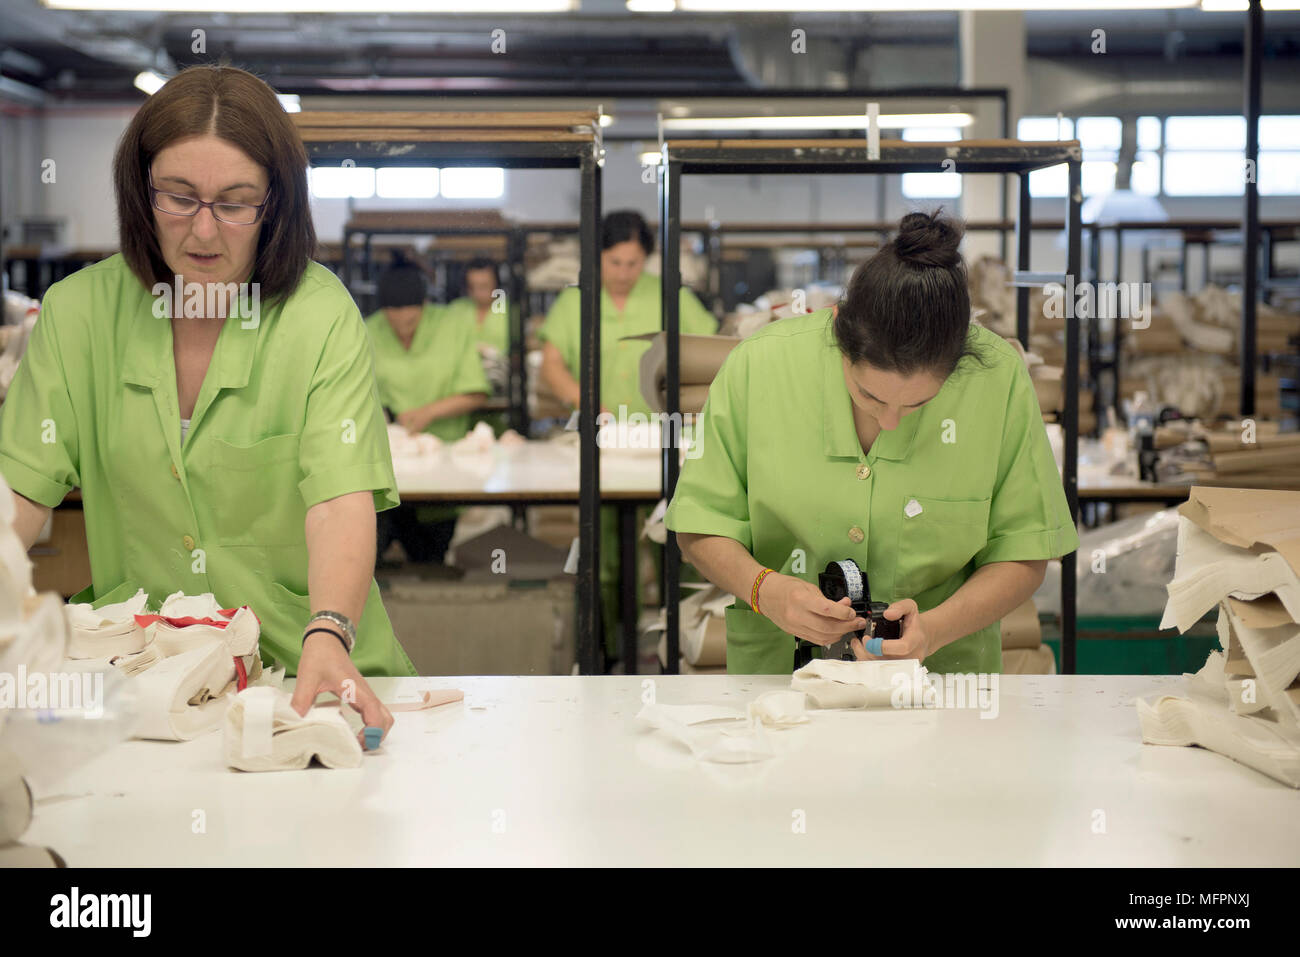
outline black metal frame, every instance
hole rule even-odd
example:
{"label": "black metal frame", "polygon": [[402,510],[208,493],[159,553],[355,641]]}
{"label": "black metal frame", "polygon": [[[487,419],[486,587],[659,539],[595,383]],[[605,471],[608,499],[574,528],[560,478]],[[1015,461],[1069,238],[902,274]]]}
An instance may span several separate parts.
{"label": "black metal frame", "polygon": [[[415,141],[403,139],[399,130],[389,139],[378,141],[343,139],[305,142],[310,164],[319,165],[332,162],[372,160],[391,165],[423,165],[434,159],[442,167],[495,166],[505,168],[577,168],[580,178],[580,241],[581,403],[579,413],[580,453],[578,610],[577,615],[579,668],[583,674],[597,674],[600,606],[599,573],[599,451],[596,444],[596,419],[599,408],[599,374],[600,336],[599,311],[600,266],[598,248],[602,151],[598,130],[591,140],[481,142]],[[510,331],[522,346],[522,327]],[[515,324],[522,326],[522,303]]]}
{"label": "black metal frame", "polygon": [[506,241],[505,265],[509,268],[508,294],[510,305],[508,328],[510,343],[507,390],[507,398],[511,427],[522,435],[527,435],[529,427],[525,366],[526,356],[523,313],[527,292],[523,257],[526,246],[526,230],[519,226],[477,227],[467,225],[443,227],[345,227],[343,235],[341,269],[341,279],[356,300],[356,279],[353,275],[353,236],[364,237],[361,262],[356,264],[363,269],[363,281],[369,281],[373,260],[371,238],[377,235],[421,235],[454,236],[470,235],[503,236]]}
{"label": "black metal frame", "polygon": [[[1023,344],[1028,345],[1028,286],[1048,281],[1061,282],[1065,276],[1028,272],[1032,215],[1027,175],[1032,171],[1066,162],[1068,169],[1065,226],[1067,238],[1066,275],[1081,275],[1081,152],[1078,143],[964,145],[960,143],[881,145],[879,160],[868,159],[865,143],[846,141],[845,146],[793,147],[676,146],[669,140],[661,158],[659,189],[663,325],[667,340],[667,413],[673,441],[665,443],[663,458],[664,497],[672,499],[679,472],[677,427],[680,420],[680,243],[681,182],[683,174],[735,174],[898,173],[941,169],[944,160],[953,159],[959,173],[1016,174],[1019,178],[1019,213],[1017,220],[1018,267],[1013,276],[1017,285],[1017,332]],[[1072,521],[1079,522],[1077,478],[1079,334],[1077,317],[1067,315],[1063,423],[1065,442],[1063,482]],[[664,599],[667,629],[665,674],[678,672],[679,648],[680,553],[674,532],[669,531],[664,556]],[[1076,552],[1061,558],[1062,672],[1070,675],[1076,671]]]}

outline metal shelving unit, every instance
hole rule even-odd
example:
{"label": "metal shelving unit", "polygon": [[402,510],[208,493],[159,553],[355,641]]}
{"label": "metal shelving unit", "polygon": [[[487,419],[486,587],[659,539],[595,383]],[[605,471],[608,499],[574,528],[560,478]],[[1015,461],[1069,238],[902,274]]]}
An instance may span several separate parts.
{"label": "metal shelving unit", "polygon": [[[659,190],[663,327],[667,334],[667,403],[670,423],[680,422],[680,310],[676,291],[680,284],[681,187],[683,175],[866,173],[882,174],[937,170],[950,158],[960,173],[1017,174],[1019,181],[1019,211],[1015,228],[1017,255],[1017,335],[1023,344],[1029,344],[1028,287],[1064,280],[1064,275],[1029,271],[1032,221],[1028,174],[1034,170],[1067,163],[1069,184],[1066,201],[1067,275],[1080,275],[1082,249],[1081,208],[1081,150],[1078,141],[1032,142],[1005,140],[943,142],[880,141],[878,158],[870,158],[866,142],[838,140],[731,139],[727,140],[671,140],[662,145]],[[1077,459],[1078,419],[1078,320],[1071,315],[1066,321],[1066,352],[1063,421],[1066,448],[1063,482],[1072,519],[1078,520]],[[677,673],[679,653],[680,552],[670,531],[664,555],[664,596],[667,630],[667,673]],[[1076,665],[1076,554],[1072,552],[1061,559],[1062,672],[1072,674]],[[664,496],[671,499],[679,474],[678,449],[680,434],[671,426],[672,440],[665,443],[662,468]]]}
{"label": "metal shelving unit", "polygon": [[[583,674],[595,674],[598,665],[599,605],[599,453],[596,430],[600,383],[599,264],[598,237],[603,149],[596,111],[479,112],[341,111],[291,113],[313,165],[378,162],[388,165],[493,166],[508,168],[577,169],[580,180],[580,238],[581,404],[579,418],[580,454],[578,610],[577,615],[579,666]],[[518,308],[512,311],[511,338],[520,345],[511,359],[518,382],[524,382],[522,316]],[[511,266],[522,270],[522,261]]]}

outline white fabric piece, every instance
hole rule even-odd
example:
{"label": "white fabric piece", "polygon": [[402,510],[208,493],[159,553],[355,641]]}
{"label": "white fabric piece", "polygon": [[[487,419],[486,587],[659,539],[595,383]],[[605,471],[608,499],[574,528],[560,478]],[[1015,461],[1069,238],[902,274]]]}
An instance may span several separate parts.
{"label": "white fabric piece", "polygon": [[747,709],[749,718],[758,721],[769,727],[788,727],[809,722],[810,719],[806,712],[806,696],[803,692],[788,690],[777,690],[764,693],[749,704]]}
{"label": "white fabric piece", "polygon": [[[152,622],[145,630],[148,641],[156,646],[160,655],[168,657],[202,647],[214,641],[224,643],[232,657],[250,655],[256,650],[260,629],[256,616],[247,606],[240,607],[224,628],[209,625],[195,624],[178,627],[163,621]],[[211,617],[224,621],[224,616],[217,612],[210,614],[176,614],[169,617]]]}
{"label": "white fabric piece", "polygon": [[492,427],[485,422],[480,421],[462,438],[451,444],[450,450],[454,455],[475,454],[490,452],[496,446],[496,440]]}
{"label": "white fabric piece", "polygon": [[163,602],[158,612],[162,617],[175,618],[189,617],[198,618],[221,618],[221,607],[213,593],[204,593],[196,595],[188,595],[180,590],[169,595]]}
{"label": "white fabric piece", "polygon": [[1290,786],[1300,788],[1300,735],[1282,728],[1276,723],[1252,716],[1234,714],[1227,709],[1226,691],[1215,683],[1222,674],[1223,665],[1220,654],[1215,651],[1197,676],[1191,676],[1192,697],[1161,696],[1153,704],[1140,699],[1136,701],[1143,741],[1148,744],[1167,746],[1199,746],[1235,760]]}
{"label": "white fabric piece", "polygon": [[926,669],[915,659],[848,661],[828,659],[814,659],[792,675],[791,689],[806,693],[812,707],[823,709],[850,709],[874,707],[893,707],[897,693],[903,702],[911,702],[914,696],[924,702],[934,690]]}
{"label": "white fabric piece", "polygon": [[64,661],[68,637],[68,628],[63,602],[53,593],[44,593],[21,604],[21,617],[15,622],[6,623],[0,620],[0,672],[16,674],[20,665],[25,667],[28,673],[58,671]]}
{"label": "white fabric piece", "polygon": [[[259,629],[254,615],[246,606],[240,608],[225,630],[216,630],[219,637],[163,658],[135,678],[139,702],[139,719],[133,733],[135,737],[171,740],[190,740],[219,726],[226,703],[222,698],[237,688],[236,656],[242,659],[250,683],[260,674],[260,659],[257,654]],[[159,653],[163,653],[165,641],[184,642],[183,637],[173,634],[157,642]],[[190,626],[173,632],[186,632],[192,629],[213,630],[205,626]]]}
{"label": "white fabric piece", "polygon": [[[1256,680],[1254,691],[1257,703],[1263,701],[1276,712],[1279,720],[1292,727],[1300,728],[1300,686],[1296,683],[1300,672],[1300,624],[1290,622],[1279,627],[1259,628],[1247,626],[1238,612],[1239,607],[1230,600],[1221,604],[1220,617],[1226,619],[1230,647],[1233,640],[1239,642]],[[1237,701],[1241,700],[1239,690]]]}
{"label": "white fabric piece", "polygon": [[1260,555],[1222,542],[1180,514],[1177,554],[1174,579],[1166,586],[1169,597],[1160,628],[1176,627],[1183,633],[1227,596],[1252,600],[1273,591],[1294,620],[1300,621],[1300,578],[1280,553],[1270,550]]}
{"label": "white fabric piece", "polygon": [[[314,757],[327,768],[355,768],[362,762],[362,749],[354,733],[338,709],[312,708],[305,717],[300,717],[290,704],[291,695],[271,687],[252,687],[232,697],[225,715],[223,745],[226,762],[231,767],[246,771],[300,770],[306,768]],[[246,722],[255,722],[261,726],[250,730]]]}
{"label": "white fabric piece", "polygon": [[402,425],[392,422],[388,427],[388,436],[391,456],[395,460],[403,460],[420,459],[434,454],[442,445],[442,441],[430,433],[424,432],[413,435]]}
{"label": "white fabric piece", "polygon": [[145,613],[149,595],[140,588],[134,596],[123,601],[96,608],[90,603],[68,603],[66,612],[70,627],[67,655],[70,659],[96,659],[135,654],[145,647],[147,640],[143,630],[136,624],[134,615]]}
{"label": "white fabric piece", "polygon": [[706,705],[670,705],[648,704],[637,715],[638,720],[669,735],[687,746],[698,760],[734,764],[756,762],[773,756],[773,751],[765,735],[762,722],[749,722],[742,713],[733,709]]}
{"label": "white fabric piece", "polygon": [[27,829],[32,816],[32,794],[22,776],[20,762],[10,749],[0,742],[0,845],[17,841]]}
{"label": "white fabric piece", "polygon": [[107,629],[134,624],[134,615],[145,613],[149,595],[141,588],[134,596],[124,601],[95,608],[91,603],[71,603],[67,605],[69,622],[72,627],[91,632],[101,629]]}

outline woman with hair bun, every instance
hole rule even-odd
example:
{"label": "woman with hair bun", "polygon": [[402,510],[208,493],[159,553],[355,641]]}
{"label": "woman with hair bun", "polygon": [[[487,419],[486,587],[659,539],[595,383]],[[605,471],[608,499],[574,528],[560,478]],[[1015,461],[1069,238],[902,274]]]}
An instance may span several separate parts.
{"label": "woman with hair bun", "polygon": [[[958,249],[963,227],[938,213],[905,215],[893,240],[857,269],[837,307],[773,323],[736,346],[710,388],[697,457],[687,460],[666,518],[686,557],[710,580],[739,598],[727,612],[727,671],[737,674],[790,673],[797,638],[825,648],[868,624],[844,600],[832,602],[817,588],[817,575],[830,562],[852,558],[867,576],[872,600],[890,602],[885,618],[902,621],[901,637],[878,642],[881,658],[918,658],[930,671],[996,673],[1002,669],[998,621],[1037,590],[1048,561],[1078,548],[1078,538],[1025,365],[1011,345],[971,321],[966,272]],[[858,659],[875,658],[856,637],[850,643]]]}

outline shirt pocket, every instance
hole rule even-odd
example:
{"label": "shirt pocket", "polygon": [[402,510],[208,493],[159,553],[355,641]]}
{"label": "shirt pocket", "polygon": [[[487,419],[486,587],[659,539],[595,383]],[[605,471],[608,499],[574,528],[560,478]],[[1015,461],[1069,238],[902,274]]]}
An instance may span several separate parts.
{"label": "shirt pocket", "polygon": [[295,433],[268,437],[247,446],[240,446],[218,439],[211,439],[211,463],[199,479],[205,487],[206,506],[216,543],[222,546],[305,546],[305,507],[299,487],[301,476],[299,461],[300,434]]}
{"label": "shirt pocket", "polygon": [[906,496],[900,505],[903,510],[914,499],[922,510],[909,518],[905,510],[902,515],[897,552],[897,569],[895,593],[896,598],[915,598],[942,584],[960,572],[987,543],[991,499],[955,501],[918,496]]}

